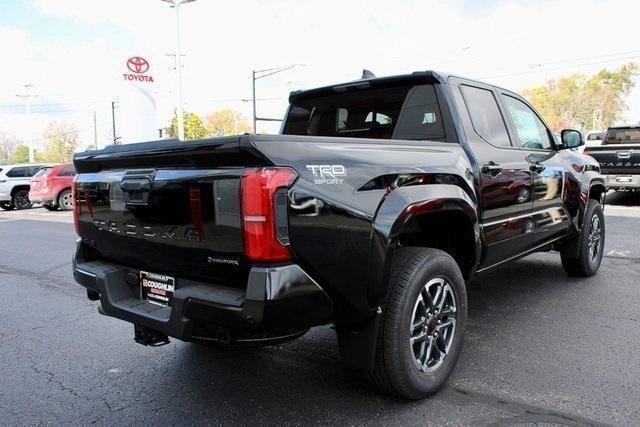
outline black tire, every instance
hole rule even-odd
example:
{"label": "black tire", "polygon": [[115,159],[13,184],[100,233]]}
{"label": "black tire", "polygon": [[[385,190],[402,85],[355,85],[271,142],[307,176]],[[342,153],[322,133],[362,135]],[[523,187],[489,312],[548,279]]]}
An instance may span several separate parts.
{"label": "black tire", "polygon": [[20,189],[15,192],[12,197],[12,205],[17,209],[28,209],[32,207],[31,203],[28,196],[28,190],[24,189]]}
{"label": "black tire", "polygon": [[55,211],[59,208],[58,207],[57,205],[47,204],[43,204],[42,207],[47,210],[50,211]]}
{"label": "black tire", "polygon": [[[384,392],[410,399],[421,399],[433,394],[443,387],[454,368],[462,347],[467,314],[467,302],[465,282],[458,266],[451,256],[441,250],[426,248],[411,247],[399,249],[396,253],[389,281],[389,294],[383,308],[381,327],[379,332],[374,369],[366,374],[371,383]],[[429,356],[432,350],[425,354],[426,362],[422,365],[416,353],[416,345],[423,346],[422,342],[410,343],[411,337],[416,337],[416,332],[427,335],[430,327],[440,328],[439,324],[433,327],[433,319],[438,316],[431,317],[427,308],[424,317],[424,324],[414,330],[413,326],[421,322],[414,322],[421,299],[425,302],[424,292],[432,281],[444,279],[442,290],[448,285],[454,296],[453,305],[446,306],[443,299],[441,314],[445,312],[447,307],[455,306],[455,321],[451,335],[445,339],[448,343],[446,353],[441,353],[436,346],[440,365],[429,367]],[[424,341],[429,347],[434,338],[428,338]],[[432,329],[429,337],[441,331]],[[444,340],[446,333],[443,329],[440,339]],[[447,321],[448,315],[442,322],[442,328]],[[424,346],[417,350],[422,355]],[[450,292],[443,292],[445,298]]]}
{"label": "black tire", "polygon": [[66,211],[71,210],[73,207],[72,203],[71,190],[69,189],[65,189],[58,195],[57,204],[57,205],[61,210]]}
{"label": "black tire", "polygon": [[0,208],[6,211],[10,211],[14,209],[14,206],[10,203],[1,203],[0,206]]}
{"label": "black tire", "polygon": [[567,243],[561,250],[561,257],[563,268],[569,276],[580,277],[588,277],[594,275],[598,270],[602,261],[605,239],[605,222],[601,204],[594,200],[589,200],[584,215],[582,231],[575,237],[573,241]]}

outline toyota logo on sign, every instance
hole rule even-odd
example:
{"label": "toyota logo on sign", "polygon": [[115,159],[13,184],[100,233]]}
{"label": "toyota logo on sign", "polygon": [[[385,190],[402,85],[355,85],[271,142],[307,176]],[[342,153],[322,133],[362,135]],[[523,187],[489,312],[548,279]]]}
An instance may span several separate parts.
{"label": "toyota logo on sign", "polygon": [[148,71],[149,67],[149,62],[144,58],[137,56],[135,56],[128,59],[127,64],[127,68],[132,72],[140,74]]}

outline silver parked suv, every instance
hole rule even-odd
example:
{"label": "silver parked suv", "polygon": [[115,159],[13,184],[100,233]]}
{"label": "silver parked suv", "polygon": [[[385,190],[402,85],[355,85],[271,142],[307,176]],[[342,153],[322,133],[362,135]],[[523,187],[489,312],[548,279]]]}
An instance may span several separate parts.
{"label": "silver parked suv", "polygon": [[28,196],[30,185],[30,178],[34,175],[41,169],[47,165],[43,164],[13,164],[11,165],[0,165],[0,208],[6,210],[19,209],[23,209],[31,207],[31,203]]}

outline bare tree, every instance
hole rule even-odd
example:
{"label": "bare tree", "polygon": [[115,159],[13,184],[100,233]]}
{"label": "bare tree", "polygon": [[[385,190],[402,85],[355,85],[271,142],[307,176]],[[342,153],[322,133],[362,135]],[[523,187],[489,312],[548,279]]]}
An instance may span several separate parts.
{"label": "bare tree", "polygon": [[74,153],[78,147],[79,143],[78,134],[78,130],[70,123],[56,121],[49,124],[43,133],[43,137],[45,145],[44,154],[44,159],[53,162],[70,162]]}

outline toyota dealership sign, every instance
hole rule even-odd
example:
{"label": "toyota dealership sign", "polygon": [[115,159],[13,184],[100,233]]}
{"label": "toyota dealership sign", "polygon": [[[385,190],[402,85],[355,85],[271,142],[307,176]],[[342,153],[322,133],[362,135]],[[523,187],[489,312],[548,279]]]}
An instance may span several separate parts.
{"label": "toyota dealership sign", "polygon": [[128,81],[145,82],[153,83],[154,81],[153,77],[149,73],[150,65],[148,60],[142,57],[138,56],[134,56],[127,59],[126,64],[127,72],[123,73],[123,78]]}

